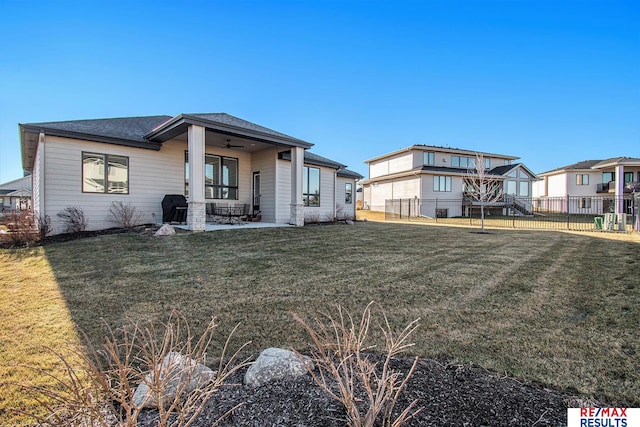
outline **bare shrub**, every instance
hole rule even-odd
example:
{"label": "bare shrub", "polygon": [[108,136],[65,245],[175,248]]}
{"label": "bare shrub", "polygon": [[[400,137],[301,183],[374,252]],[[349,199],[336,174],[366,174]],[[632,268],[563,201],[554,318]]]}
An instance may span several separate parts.
{"label": "bare shrub", "polygon": [[[204,332],[197,338],[193,336],[186,320],[180,313],[174,311],[166,324],[162,325],[162,332],[158,336],[153,325],[144,329],[137,324],[121,330],[121,338],[117,338],[113,330],[109,329],[103,345],[98,349],[90,344],[72,346],[66,356],[55,350],[51,350],[62,362],[65,374],[57,376],[45,370],[32,368],[39,375],[53,379],[55,384],[49,387],[22,385],[26,391],[33,394],[46,407],[47,416],[30,415],[42,426],[116,426],[136,427],[143,405],[134,404],[135,386],[145,383],[149,388],[150,398],[158,404],[157,427],[189,427],[205,408],[208,401],[233,373],[247,365],[247,361],[238,361],[238,355],[248,343],[243,345],[229,357],[227,353],[229,343],[238,326],[233,329],[220,352],[217,365],[211,378],[191,392],[187,392],[188,383],[195,374],[198,365],[185,366],[178,374],[181,381],[175,384],[176,374],[161,375],[160,366],[167,355],[176,352],[202,364],[206,362],[206,351],[211,345],[215,329],[218,325],[215,318],[211,319]],[[215,426],[243,404],[238,404],[209,424]],[[171,384],[176,386],[175,396],[169,400],[164,392]]]}
{"label": "bare shrub", "polygon": [[57,213],[57,216],[62,220],[65,227],[65,232],[70,233],[81,233],[85,231],[87,227],[88,220],[85,216],[84,211],[80,208],[74,206],[70,206]]}
{"label": "bare shrub", "polygon": [[143,222],[144,214],[133,205],[130,203],[125,203],[121,201],[114,201],[112,203],[107,216],[107,220],[125,229],[130,229],[137,225],[141,224]]}
{"label": "bare shrub", "polygon": [[320,221],[320,212],[316,210],[312,210],[305,213],[304,218],[304,223],[307,224],[318,224]]}
{"label": "bare shrub", "polygon": [[14,210],[5,215],[6,225],[7,228],[9,241],[14,245],[30,244],[38,240],[38,236],[31,211]]}
{"label": "bare shrub", "polygon": [[[356,324],[348,311],[338,305],[338,317],[324,314],[324,319],[315,319],[311,324],[293,313],[294,319],[303,326],[312,339],[314,346],[311,352],[312,360],[318,367],[318,372],[309,370],[315,382],[321,387],[334,399],[344,405],[349,419],[348,425],[355,427],[373,427],[379,418],[384,426],[401,426],[421,411],[415,400],[394,418],[394,408],[399,397],[405,388],[417,365],[418,358],[415,359],[410,371],[405,374],[392,370],[390,366],[392,358],[406,351],[413,343],[406,342],[418,327],[418,319],[410,323],[399,333],[394,333],[382,308],[382,323],[378,325],[384,337],[385,347],[384,351],[385,355],[381,366],[372,360],[371,355],[365,352],[374,348],[369,342],[373,303],[369,303],[363,312],[360,322]],[[358,390],[363,391],[366,396],[366,401],[360,400]]]}
{"label": "bare shrub", "polygon": [[40,240],[42,240],[52,231],[50,219],[49,215],[45,215],[37,218],[36,227]]}

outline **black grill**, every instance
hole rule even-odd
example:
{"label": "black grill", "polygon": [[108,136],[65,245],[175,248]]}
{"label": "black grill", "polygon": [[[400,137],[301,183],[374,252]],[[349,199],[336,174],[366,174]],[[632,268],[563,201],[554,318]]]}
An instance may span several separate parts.
{"label": "black grill", "polygon": [[163,219],[163,223],[177,222],[180,223],[186,222],[187,214],[187,202],[185,196],[175,194],[173,195],[165,195],[162,201]]}

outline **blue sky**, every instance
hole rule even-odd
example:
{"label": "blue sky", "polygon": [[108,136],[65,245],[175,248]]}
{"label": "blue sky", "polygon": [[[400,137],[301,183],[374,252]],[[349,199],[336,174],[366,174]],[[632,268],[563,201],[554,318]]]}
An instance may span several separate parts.
{"label": "blue sky", "polygon": [[621,156],[640,157],[640,1],[329,1],[109,1],[41,2],[0,0],[0,183],[22,176],[17,123],[164,114],[225,112],[315,144],[312,152],[341,162],[367,176],[366,159],[415,144],[439,145],[518,156],[532,171],[541,172],[582,160]]}

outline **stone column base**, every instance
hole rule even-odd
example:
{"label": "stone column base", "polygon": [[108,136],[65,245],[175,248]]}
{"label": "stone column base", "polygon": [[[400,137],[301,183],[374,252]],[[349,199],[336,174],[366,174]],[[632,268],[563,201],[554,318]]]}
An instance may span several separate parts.
{"label": "stone column base", "polygon": [[198,202],[188,201],[187,223],[188,227],[193,231],[204,231],[206,223],[206,202]]}
{"label": "stone column base", "polygon": [[300,204],[290,204],[290,224],[297,226],[304,226],[304,205]]}

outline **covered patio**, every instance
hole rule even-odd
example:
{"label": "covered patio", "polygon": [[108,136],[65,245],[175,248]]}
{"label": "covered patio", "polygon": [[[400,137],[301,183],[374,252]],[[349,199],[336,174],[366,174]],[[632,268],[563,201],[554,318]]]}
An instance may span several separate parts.
{"label": "covered patio", "polygon": [[[183,141],[187,143],[185,176],[187,201],[187,227],[194,231],[207,231],[220,225],[207,223],[207,204],[214,202],[229,202],[249,205],[252,213],[268,207],[274,210],[276,201],[262,197],[260,169],[273,169],[279,152],[289,152],[291,162],[290,175],[286,181],[290,181],[290,224],[298,226],[304,225],[302,184],[303,180],[304,150],[312,146],[312,144],[223,113],[215,114],[181,114],[161,124],[146,135],[145,139],[153,143],[161,144],[171,140]],[[227,151],[229,156],[205,154],[212,149]],[[249,161],[243,163],[243,170],[239,170],[238,161],[240,157]]]}

